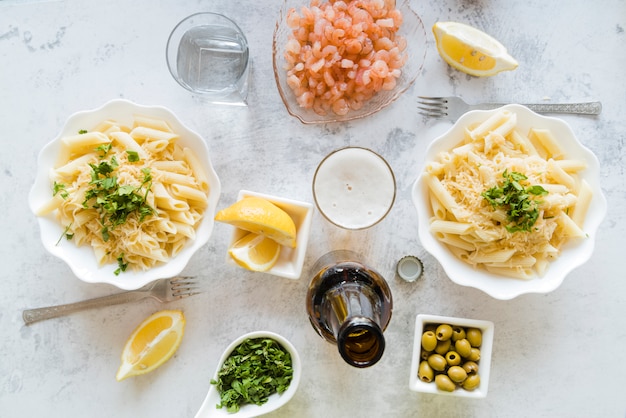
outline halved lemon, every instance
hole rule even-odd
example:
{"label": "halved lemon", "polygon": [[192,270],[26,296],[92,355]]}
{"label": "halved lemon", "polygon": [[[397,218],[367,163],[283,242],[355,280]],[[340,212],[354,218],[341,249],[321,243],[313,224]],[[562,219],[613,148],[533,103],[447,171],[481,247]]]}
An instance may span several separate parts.
{"label": "halved lemon", "polygon": [[476,28],[459,22],[438,22],[433,26],[433,30],[439,55],[450,65],[458,70],[471,75],[480,77],[491,76],[503,71],[510,71],[518,67],[518,62],[508,53],[506,48],[496,39]]}
{"label": "halved lemon", "polygon": [[265,236],[254,233],[249,233],[237,241],[229,248],[228,253],[237,264],[249,270],[263,272],[272,268],[276,263],[279,257],[282,246],[272,239]]}
{"label": "halved lemon", "polygon": [[116,380],[120,381],[129,377],[145,374],[157,368],[169,360],[179,347],[184,333],[185,319],[181,310],[163,310],[153,314],[142,322],[129,337],[122,352],[121,363],[116,375]]}
{"label": "halved lemon", "polygon": [[294,221],[285,211],[266,199],[253,196],[249,196],[242,199],[230,206],[218,212],[215,217],[216,221],[223,222],[244,230],[268,237],[280,244],[293,248],[296,246],[296,229]]}

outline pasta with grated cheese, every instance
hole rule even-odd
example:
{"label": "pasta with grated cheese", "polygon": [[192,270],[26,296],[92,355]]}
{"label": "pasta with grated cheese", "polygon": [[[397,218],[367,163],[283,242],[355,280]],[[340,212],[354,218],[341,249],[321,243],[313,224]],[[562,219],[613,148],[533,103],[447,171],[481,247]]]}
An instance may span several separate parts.
{"label": "pasta with grated cheese", "polygon": [[[465,135],[453,149],[439,154],[437,159],[427,164],[424,175],[428,187],[432,216],[430,222],[431,233],[448,247],[457,257],[475,267],[508,277],[528,279],[543,275],[551,260],[557,258],[564,243],[570,239],[586,237],[582,226],[591,197],[591,188],[577,173],[586,167],[585,161],[569,160],[550,131],[545,129],[531,129],[527,136],[517,130],[516,114],[502,109],[483,122],[466,128]],[[537,186],[542,195],[528,198],[528,207],[535,208],[537,218],[526,231],[512,225],[511,214],[503,207],[494,206],[485,196],[486,191],[498,187],[506,173],[522,174],[523,187]]]}
{"label": "pasta with grated cheese", "polygon": [[78,246],[91,245],[99,265],[118,262],[123,271],[128,266],[137,270],[146,270],[169,260],[183,249],[187,240],[195,239],[195,232],[207,208],[209,188],[206,174],[197,159],[190,150],[178,144],[178,136],[165,121],[137,115],[130,128],[111,120],[103,121],[91,131],[62,138],[59,160],[51,173],[51,181],[54,186],[54,197],[38,210],[39,217],[53,212],[65,231],[65,235]]}

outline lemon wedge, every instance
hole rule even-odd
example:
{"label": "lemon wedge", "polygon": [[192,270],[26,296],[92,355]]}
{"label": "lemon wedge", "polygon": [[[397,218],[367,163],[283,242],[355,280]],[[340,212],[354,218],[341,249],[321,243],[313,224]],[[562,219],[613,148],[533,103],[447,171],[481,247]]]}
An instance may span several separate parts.
{"label": "lemon wedge", "polygon": [[518,63],[507,51],[501,43],[489,35],[471,26],[456,22],[436,22],[433,27],[436,44],[440,56],[451,66],[458,70],[471,75],[480,77],[491,76],[503,71],[510,71],[518,67]]}
{"label": "lemon wedge", "polygon": [[157,368],[169,360],[179,347],[184,333],[185,319],[181,310],[163,310],[153,314],[142,322],[135,330],[126,342],[121,358],[121,364],[116,375],[116,380],[120,381],[130,377],[145,374]]}
{"label": "lemon wedge", "polygon": [[254,233],[249,233],[237,241],[229,248],[228,253],[237,264],[249,270],[263,272],[272,268],[276,263],[279,257],[282,246],[275,241],[265,236]]}
{"label": "lemon wedge", "polygon": [[296,228],[293,219],[282,209],[267,200],[263,198],[251,196],[243,198],[232,205],[218,212],[214,220],[229,224],[241,229],[267,237],[275,241],[279,244],[292,248],[296,247]]}

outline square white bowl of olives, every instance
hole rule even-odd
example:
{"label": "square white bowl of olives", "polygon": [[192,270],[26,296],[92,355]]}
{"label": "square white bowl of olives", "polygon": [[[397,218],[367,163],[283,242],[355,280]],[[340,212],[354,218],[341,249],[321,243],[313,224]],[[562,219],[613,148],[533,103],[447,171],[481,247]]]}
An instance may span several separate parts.
{"label": "square white bowl of olives", "polygon": [[490,321],[422,314],[418,314],[416,319],[414,343],[410,373],[409,387],[411,391],[471,398],[485,398],[488,391],[494,331],[494,324]]}

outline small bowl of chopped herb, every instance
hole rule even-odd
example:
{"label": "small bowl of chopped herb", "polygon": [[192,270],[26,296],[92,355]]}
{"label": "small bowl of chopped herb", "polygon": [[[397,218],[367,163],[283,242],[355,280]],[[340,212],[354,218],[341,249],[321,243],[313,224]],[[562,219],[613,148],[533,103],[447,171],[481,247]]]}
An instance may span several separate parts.
{"label": "small bowl of chopped herb", "polygon": [[587,261],[592,255],[597,231],[606,214],[607,203],[600,186],[600,170],[598,158],[579,141],[570,126],[564,120],[540,115],[523,106],[512,104],[488,111],[471,111],[465,114],[446,132],[434,140],[427,149],[423,169],[412,189],[412,200],[417,210],[420,240],[425,249],[437,259],[445,272],[454,283],[478,289],[497,299],[508,300],[527,293],[547,293],[556,289],[570,272]]}
{"label": "small bowl of chopped herb", "polygon": [[266,414],[283,406],[293,397],[299,384],[301,373],[301,364],[299,355],[294,346],[285,338],[278,334],[267,331],[257,331],[243,335],[232,342],[224,351],[219,361],[214,375],[210,382],[211,386],[196,418],[207,417],[254,417]]}
{"label": "small bowl of chopped herb", "polygon": [[157,279],[176,276],[182,271],[198,249],[208,242],[214,223],[214,216],[221,190],[220,181],[212,166],[206,141],[177,118],[175,114],[165,107],[140,105],[126,100],[113,100],[96,109],[78,112],[70,116],[56,138],[44,146],[38,157],[38,169],[29,196],[29,204],[38,221],[43,245],[48,251],[66,262],[78,278],[88,283],[106,283],[128,290],[139,288]]}

